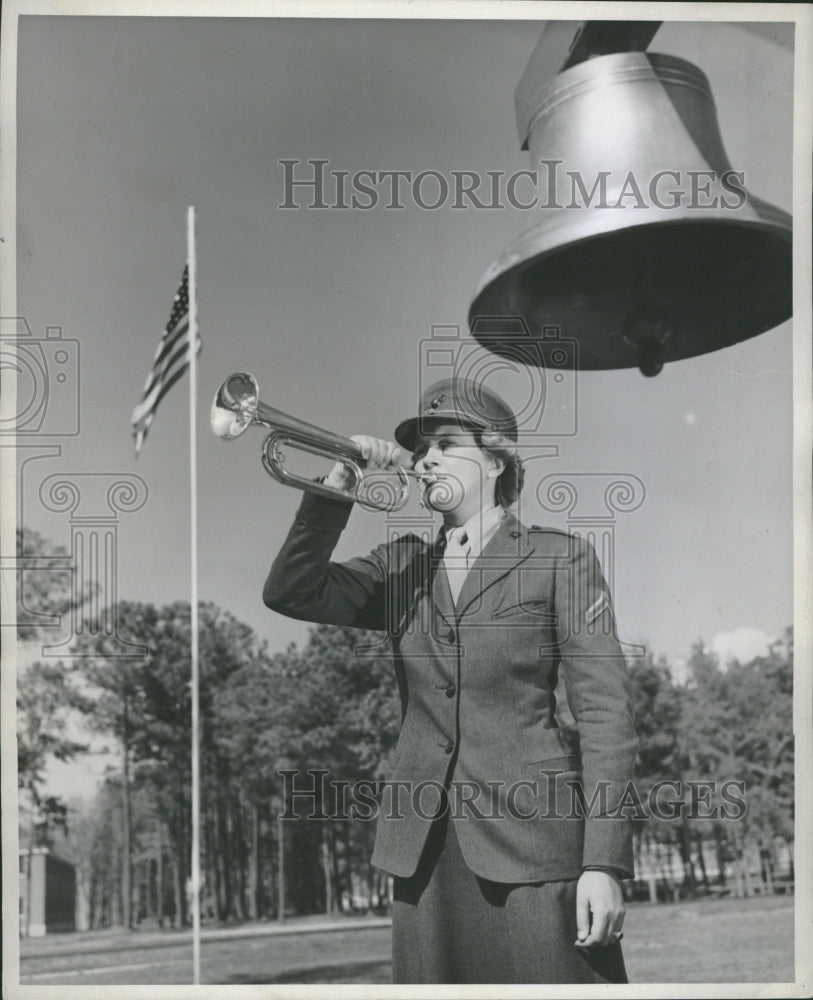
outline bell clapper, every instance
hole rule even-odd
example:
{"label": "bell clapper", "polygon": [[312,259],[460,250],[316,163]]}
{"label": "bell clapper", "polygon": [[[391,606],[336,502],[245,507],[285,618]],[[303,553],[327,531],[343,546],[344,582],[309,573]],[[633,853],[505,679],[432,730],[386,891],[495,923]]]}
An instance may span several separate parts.
{"label": "bell clapper", "polygon": [[638,305],[631,310],[624,321],[622,335],[625,342],[637,350],[637,366],[645,377],[654,377],[662,370],[665,360],[664,344],[671,334],[671,328],[660,312],[647,305]]}

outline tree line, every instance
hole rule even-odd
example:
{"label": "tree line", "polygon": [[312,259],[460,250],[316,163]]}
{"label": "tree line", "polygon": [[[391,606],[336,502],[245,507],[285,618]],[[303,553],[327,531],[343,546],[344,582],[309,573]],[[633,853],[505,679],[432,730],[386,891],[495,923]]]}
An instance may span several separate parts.
{"label": "tree line", "polygon": [[[298,817],[284,820],[282,771],[321,769],[340,781],[374,781],[385,776],[400,724],[400,705],[388,655],[379,633],[314,625],[305,644],[276,653],[232,613],[209,602],[199,606],[202,914],[208,920],[282,919],[284,915],[387,908],[387,878],[369,865],[375,823],[343,818],[307,819],[311,806],[293,807]],[[18,783],[29,804],[29,818],[21,832],[23,846],[55,844],[75,862],[88,926],[133,925],[145,919],[182,926],[190,920],[187,893],[191,837],[190,608],[187,601],[162,606],[122,600],[116,608],[119,635],[150,648],[147,657],[122,657],[114,636],[83,632],[70,659],[30,661],[18,675]],[[792,634],[768,652],[746,663],[720,664],[699,639],[690,652],[686,679],[678,680],[665,659],[644,655],[629,662],[640,744],[635,783],[642,797],[658,782],[741,779],[746,785],[747,813],[740,821],[636,819],[636,848],[671,845],[678,851],[689,888],[708,882],[699,845],[710,839],[716,844],[723,880],[727,862],[741,857],[748,846],[793,836]],[[92,803],[70,809],[65,797],[44,794],[48,761],[79,759],[89,748],[75,721],[107,742],[118,758]],[[65,613],[71,595],[58,571],[39,560],[37,569],[22,573],[22,604],[35,615]],[[20,554],[66,555],[33,532],[19,532]],[[20,638],[41,638],[44,631],[36,623],[20,626]]]}

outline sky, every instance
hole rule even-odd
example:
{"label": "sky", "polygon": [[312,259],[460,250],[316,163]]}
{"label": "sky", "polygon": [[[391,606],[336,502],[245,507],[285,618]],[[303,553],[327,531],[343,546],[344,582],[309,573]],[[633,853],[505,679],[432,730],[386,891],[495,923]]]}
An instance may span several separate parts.
{"label": "sky", "polygon": [[[209,431],[209,404],[222,379],[238,369],[255,373],[263,402],[333,431],[390,437],[396,423],[415,412],[420,388],[434,372],[427,361],[433,327],[465,333],[468,307],[480,276],[529,220],[521,210],[424,209],[407,198],[405,209],[285,209],[285,160],[327,159],[329,171],[519,171],[531,165],[517,138],[512,93],[542,29],[542,22],[21,16],[19,21],[17,128],[17,310],[40,340],[47,326],[60,326],[71,351],[71,380],[57,404],[67,427],[78,419],[78,434],[20,439],[19,518],[58,544],[71,547],[70,514],[46,509],[39,491],[45,478],[55,473],[140,476],[147,490],[143,507],[117,517],[117,596],[160,604],[189,598],[189,437],[186,377],[164,399],[138,461],[133,454],[129,423],[184,266],[186,206],[196,207],[200,355],[197,410],[200,598],[217,602],[251,625],[273,651],[304,640],[308,629],[262,607],[261,586],[299,503],[299,493],[270,480],[259,463],[262,430],[253,427],[238,443],[222,443]],[[520,513],[524,522],[571,528],[565,512],[544,510],[535,487],[546,475],[577,476],[593,485],[620,478],[641,483],[640,505],[615,517],[611,579],[620,637],[680,664],[698,637],[735,652],[781,634],[793,618],[792,455],[792,328],[790,322],[734,347],[669,365],[653,380],[634,370],[571,373],[555,388],[537,373],[498,371],[493,384],[516,408],[541,385],[550,390],[540,438],[530,447],[529,480]],[[758,197],[791,211],[793,51],[732,24],[665,23],[649,49],[690,59],[709,76],[728,158]],[[369,551],[392,528],[426,523],[413,498],[400,518],[355,510],[336,557]],[[33,458],[42,444],[59,446],[60,454]],[[539,442],[558,450],[543,458]]]}

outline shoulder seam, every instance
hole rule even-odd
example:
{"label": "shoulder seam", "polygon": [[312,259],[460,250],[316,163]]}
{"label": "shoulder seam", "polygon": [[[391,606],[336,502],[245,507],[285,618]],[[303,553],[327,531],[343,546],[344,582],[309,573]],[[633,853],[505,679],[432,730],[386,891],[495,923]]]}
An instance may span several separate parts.
{"label": "shoulder seam", "polygon": [[535,525],[531,525],[527,530],[530,532],[545,532],[557,534],[567,537],[573,537],[573,533],[562,529],[552,527]]}

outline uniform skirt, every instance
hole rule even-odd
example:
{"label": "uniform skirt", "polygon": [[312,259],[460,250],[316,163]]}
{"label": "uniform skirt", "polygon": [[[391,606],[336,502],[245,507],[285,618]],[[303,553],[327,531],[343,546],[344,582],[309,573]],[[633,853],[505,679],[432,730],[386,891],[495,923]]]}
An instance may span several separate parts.
{"label": "uniform skirt", "polygon": [[454,828],[447,815],[434,822],[415,875],[394,878],[393,921],[393,982],[398,983],[478,983],[588,984],[628,982],[620,944],[582,950],[576,947],[576,881],[513,884],[492,882],[475,875],[465,864]]}

